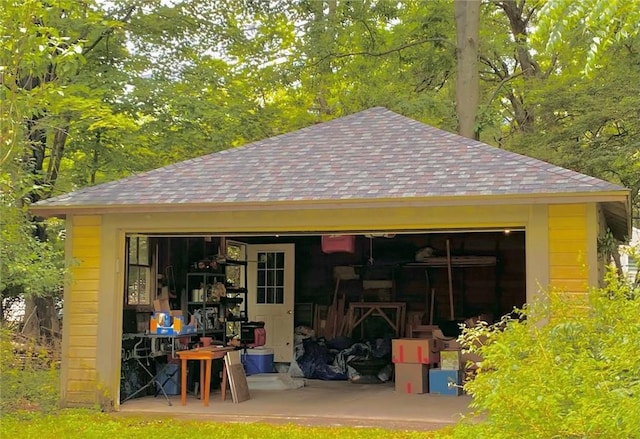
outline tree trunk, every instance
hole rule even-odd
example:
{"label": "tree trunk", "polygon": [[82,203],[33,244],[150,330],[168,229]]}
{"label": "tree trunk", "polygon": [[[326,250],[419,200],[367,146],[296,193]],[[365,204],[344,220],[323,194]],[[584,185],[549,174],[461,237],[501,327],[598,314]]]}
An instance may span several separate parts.
{"label": "tree trunk", "polygon": [[[333,53],[333,50],[335,38],[334,23],[337,6],[337,0],[326,0],[326,14],[325,12],[325,0],[312,2],[314,18],[314,24],[316,28],[318,51],[320,57]],[[319,71],[318,76],[318,83],[315,101],[318,106],[318,112],[321,121],[325,115],[331,115],[335,112],[327,100],[330,94],[327,80],[332,74],[332,64],[328,55],[327,58],[321,61],[317,67]]]}
{"label": "tree trunk", "polygon": [[22,333],[35,339],[45,338],[48,340],[59,336],[60,326],[57,316],[56,299],[54,295],[43,297],[32,295],[25,295],[25,314],[23,322]]}
{"label": "tree trunk", "polygon": [[479,103],[478,45],[479,41],[480,0],[454,0],[457,43],[456,53],[457,59],[456,108],[458,123],[458,131],[460,135],[478,140],[479,134],[476,124],[476,119]]}
{"label": "tree trunk", "polygon": [[[505,0],[496,4],[503,10],[509,21],[511,33],[515,42],[515,57],[520,66],[525,83],[542,75],[541,69],[531,54],[529,48],[527,27],[532,14],[525,11],[525,7],[526,1]],[[517,97],[510,97],[516,119],[516,126],[519,131],[526,132],[532,132],[534,129],[534,115],[533,108],[525,103],[525,94],[527,89],[526,85]]]}

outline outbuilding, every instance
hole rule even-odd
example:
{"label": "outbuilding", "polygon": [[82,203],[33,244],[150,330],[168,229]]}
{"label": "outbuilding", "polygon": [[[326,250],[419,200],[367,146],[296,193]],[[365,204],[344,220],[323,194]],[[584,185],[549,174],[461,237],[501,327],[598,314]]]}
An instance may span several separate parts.
{"label": "outbuilding", "polygon": [[[630,233],[630,192],[624,187],[440,130],[378,107],[303,129],[44,200],[32,206],[33,214],[66,218],[66,257],[72,268],[72,280],[64,289],[64,325],[61,391],[64,405],[103,405],[117,408],[121,400],[123,333],[147,329],[154,300],[167,297],[171,307],[189,317],[199,309],[202,318],[208,311],[209,287],[218,283],[244,297],[240,313],[219,315],[209,322],[211,331],[223,331],[226,339],[238,334],[236,321],[265,322],[268,348],[273,350],[275,363],[287,364],[293,360],[294,326],[309,326],[336,335],[375,335],[384,325],[398,336],[406,336],[412,323],[453,322],[480,314],[498,317],[531,300],[541,289],[555,287],[579,295],[602,280],[604,263],[598,248],[598,239],[608,232],[623,241]],[[372,322],[358,321],[358,303],[381,304]],[[390,303],[402,307],[402,316],[384,311]]]}

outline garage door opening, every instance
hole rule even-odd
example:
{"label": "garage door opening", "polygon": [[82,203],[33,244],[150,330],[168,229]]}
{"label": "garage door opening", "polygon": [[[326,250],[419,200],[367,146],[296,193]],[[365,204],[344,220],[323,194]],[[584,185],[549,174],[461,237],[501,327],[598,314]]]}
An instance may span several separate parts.
{"label": "garage door opening", "polygon": [[[285,370],[294,364],[306,378],[330,379],[298,365],[300,345],[312,341],[331,352],[358,344],[388,342],[393,338],[419,336],[419,327],[437,326],[446,337],[458,336],[460,323],[479,318],[491,322],[523,305],[526,299],[525,231],[521,229],[410,232],[350,233],[335,236],[328,233],[290,234],[218,234],[211,232],[192,234],[127,234],[124,262],[125,282],[123,286],[123,344],[121,402],[146,385],[153,372],[142,371],[135,359],[138,336],[150,330],[152,313],[160,298],[184,324],[195,326],[195,334],[155,342],[148,349],[161,368],[174,360],[174,350],[190,348],[208,338],[212,343],[245,345],[261,322],[266,332],[265,350],[273,353],[274,370]],[[326,237],[345,239],[346,247],[330,247]],[[151,385],[133,397],[158,393]],[[167,382],[176,384],[163,389],[175,392],[177,384],[170,376]],[[195,381],[188,384],[190,392],[199,384]],[[212,386],[218,385],[215,368]],[[190,371],[191,378],[200,375]]]}

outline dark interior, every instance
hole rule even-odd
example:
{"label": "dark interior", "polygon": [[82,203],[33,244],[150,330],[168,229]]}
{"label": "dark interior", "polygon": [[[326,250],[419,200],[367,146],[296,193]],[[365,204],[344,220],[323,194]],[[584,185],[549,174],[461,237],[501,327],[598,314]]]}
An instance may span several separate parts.
{"label": "dark interior", "polygon": [[[464,231],[464,232],[406,233],[379,235],[356,235],[353,253],[323,253],[320,235],[238,236],[227,236],[226,239],[249,244],[294,243],[296,252],[295,271],[295,324],[313,327],[314,321],[323,318],[324,307],[331,305],[335,289],[334,266],[352,267],[359,279],[341,281],[340,291],[345,297],[346,303],[357,301],[374,302],[406,302],[407,313],[423,313],[420,323],[446,327],[451,321],[448,291],[452,290],[455,322],[482,314],[495,320],[525,303],[525,231]],[[200,236],[151,237],[150,246],[158,249],[158,272],[165,273],[170,266],[173,278],[170,287],[177,296],[187,293],[186,275],[198,261],[209,259],[218,252],[221,237]],[[449,281],[449,264],[435,267],[415,266],[416,253],[429,246],[432,256],[447,260],[447,241],[449,246],[451,281]],[[495,261],[475,266],[456,265],[457,257],[493,257]],[[366,280],[391,280],[391,288],[362,288]],[[430,291],[434,292],[434,303],[432,321],[429,312]],[[181,302],[177,299],[173,302],[178,308]],[[378,334],[362,334],[370,337]]]}

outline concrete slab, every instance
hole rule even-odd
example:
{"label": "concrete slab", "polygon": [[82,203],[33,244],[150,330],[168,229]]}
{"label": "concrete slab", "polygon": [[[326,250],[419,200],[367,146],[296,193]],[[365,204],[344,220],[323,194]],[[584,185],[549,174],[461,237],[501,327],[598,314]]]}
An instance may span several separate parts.
{"label": "concrete slab", "polygon": [[125,402],[120,409],[120,414],[157,414],[224,422],[248,422],[291,423],[304,425],[345,426],[363,426],[417,430],[432,430],[456,423],[462,415],[469,413],[471,398],[467,396],[447,396],[428,394],[407,394],[395,392],[393,383],[375,384],[357,384],[344,381],[305,380],[305,386],[299,389],[283,390],[251,390],[251,400],[238,404],[232,403],[230,395],[227,391],[227,400],[222,402],[219,390],[211,393],[209,407],[204,407],[201,401],[190,394],[184,407],[180,403],[180,395],[170,396],[172,406],[168,405],[163,396],[139,398]]}

